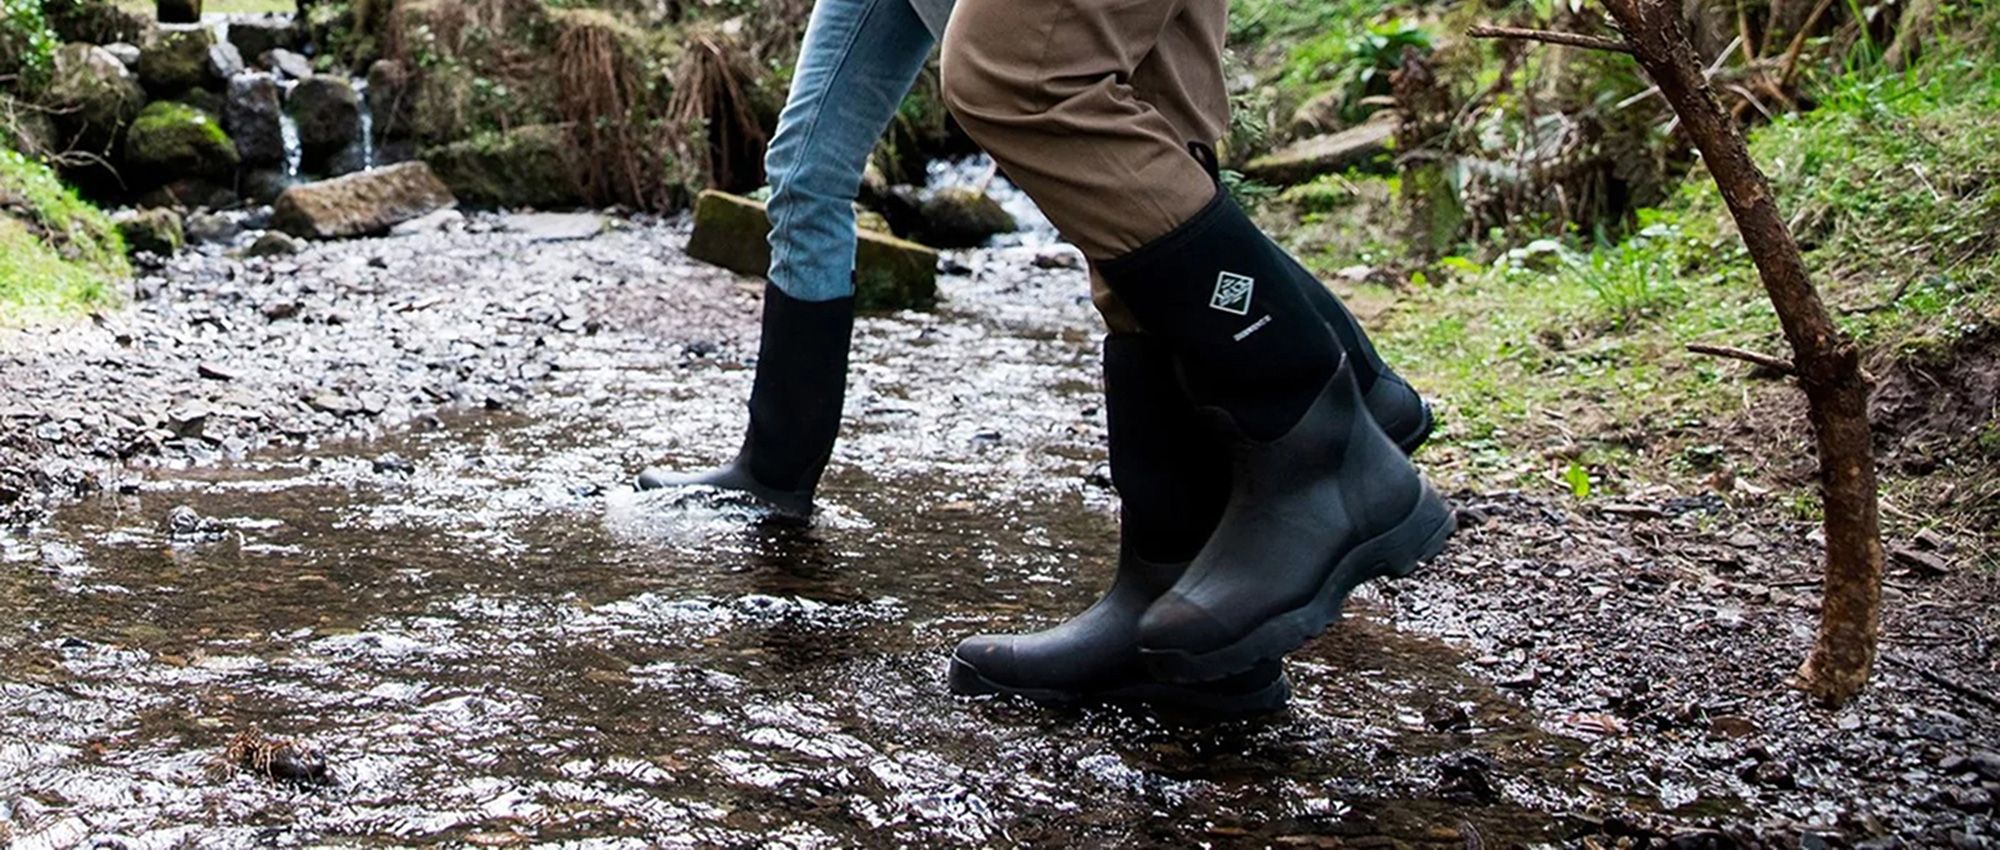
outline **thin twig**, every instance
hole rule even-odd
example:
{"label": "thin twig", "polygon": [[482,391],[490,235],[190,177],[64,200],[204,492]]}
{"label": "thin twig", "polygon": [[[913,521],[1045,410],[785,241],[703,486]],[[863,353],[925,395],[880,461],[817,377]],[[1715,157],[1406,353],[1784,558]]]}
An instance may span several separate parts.
{"label": "thin twig", "polygon": [[1969,687],[1920,665],[1914,664],[1892,654],[1884,653],[1879,657],[1884,661],[1913,673],[1922,678],[1957,695],[1974,701],[1993,709],[2000,709],[2000,699],[1975,688]]}
{"label": "thin twig", "polygon": [[1796,63],[1808,36],[1821,17],[1832,6],[1832,0],[1820,0],[1808,16],[1790,43],[1786,51],[1779,76],[1779,86],[1786,86],[1790,84],[1796,69]]}
{"label": "thin twig", "polygon": [[1685,349],[1691,353],[1702,354],[1747,362],[1790,376],[1797,375],[1796,367],[1788,360],[1739,348],[1701,343],[1687,343]]}
{"label": "thin twig", "polygon": [[1513,39],[1528,40],[1573,47],[1631,54],[1633,49],[1624,41],[1580,34],[1521,28],[1484,25],[1476,25],[1469,28],[1466,33],[1469,37],[1478,38]]}
{"label": "thin twig", "polygon": [[1876,304],[1849,308],[1842,312],[1851,315],[1873,313],[1890,309],[1896,305],[1920,277],[1916,275],[1907,276],[1883,301]]}

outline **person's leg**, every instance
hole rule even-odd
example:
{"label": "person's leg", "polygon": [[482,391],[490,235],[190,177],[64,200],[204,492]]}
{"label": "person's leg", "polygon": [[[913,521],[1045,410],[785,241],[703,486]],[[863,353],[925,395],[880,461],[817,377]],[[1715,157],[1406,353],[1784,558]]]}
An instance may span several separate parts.
{"label": "person's leg", "polygon": [[764,162],[772,190],[767,210],[772,224],[770,281],[791,297],[806,301],[828,301],[850,296],[856,244],[854,204],[869,157],[928,59],[934,40],[908,0],[817,0],[785,107]]}
{"label": "person's leg", "polygon": [[764,295],[763,331],[751,397],[747,434],[737,457],[723,468],[690,475],[649,468],[637,480],[642,489],[702,484],[751,494],[786,516],[803,520],[811,514],[814,494],[840,427],[853,316],[853,266],[856,247],[854,202],[868,156],[921,70],[935,40],[906,0],[818,0],[808,28],[791,91],[765,163],[774,190],[770,203],[772,262]]}
{"label": "person's leg", "polygon": [[[1188,3],[1161,34],[1154,48],[1134,69],[1131,85],[1136,98],[1151,104],[1172,124],[1195,156],[1220,183],[1213,146],[1229,131],[1230,108],[1223,68],[1228,10],[1217,3]],[[1433,423],[1431,411],[1420,395],[1384,362],[1357,319],[1325,285],[1295,259],[1291,264],[1316,311],[1334,330],[1353,364],[1356,381],[1373,418],[1405,453],[1412,453],[1428,439]],[[1123,305],[1109,304],[1117,297],[1105,285],[1095,295],[1105,315],[1130,314]]]}
{"label": "person's leg", "polygon": [[1179,17],[1191,9],[1213,16],[1227,0],[962,0],[945,37],[945,99],[965,127],[1086,254],[1137,324],[1172,348],[1185,389],[1200,406],[1213,407],[1231,459],[1230,502],[1212,536],[1183,576],[1142,618],[1137,640],[1152,673],[1174,681],[1203,681],[1230,676],[1287,653],[1335,618],[1353,585],[1380,574],[1405,573],[1437,552],[1452,529],[1451,513],[1369,416],[1345,350],[1318,311],[1294,264],[1222,193],[1161,110],[1134,95],[1131,79]]}

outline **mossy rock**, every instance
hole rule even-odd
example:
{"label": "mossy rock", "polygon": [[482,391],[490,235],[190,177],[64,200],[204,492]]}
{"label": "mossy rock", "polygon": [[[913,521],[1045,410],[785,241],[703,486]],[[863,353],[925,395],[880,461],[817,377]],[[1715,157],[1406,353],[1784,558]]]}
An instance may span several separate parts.
{"label": "mossy rock", "polygon": [[997,234],[1014,232],[1018,227],[1016,220],[996,201],[983,191],[968,187],[948,187],[932,193],[923,200],[920,208],[923,241],[934,246],[959,248],[979,246]]}
{"label": "mossy rock", "polygon": [[205,28],[168,31],[143,48],[136,69],[140,81],[147,91],[162,97],[175,96],[189,89],[203,86],[210,78],[210,50],[215,44],[213,32]]}
{"label": "mossy rock", "polygon": [[[855,274],[857,307],[864,310],[928,309],[936,301],[937,252],[927,247],[881,233],[859,231]],[[686,249],[689,256],[742,274],[763,277],[770,266],[769,218],[764,204],[747,198],[711,190],[702,192],[696,202],[694,231]]]}
{"label": "mossy rock", "polygon": [[145,104],[145,92],[132,73],[110,52],[100,47],[81,43],[66,45],[56,53],[55,72],[45,99],[53,106],[56,123],[62,134],[62,143],[87,152],[108,154],[121,129],[135,119]]}
{"label": "mossy rock", "polygon": [[129,250],[134,253],[150,253],[162,256],[170,256],[178,252],[186,243],[182,220],[179,213],[169,208],[154,208],[136,211],[118,221],[118,228]]}
{"label": "mossy rock", "polygon": [[125,159],[128,169],[136,174],[152,174],[154,184],[189,176],[218,178],[227,177],[241,160],[235,146],[213,117],[200,110],[176,102],[156,101],[142,111],[129,130],[125,146]]}
{"label": "mossy rock", "polygon": [[152,23],[144,16],[121,7],[110,0],[46,0],[44,7],[45,15],[51,27],[63,41],[103,45],[116,42],[139,43],[152,28]]}
{"label": "mossy rock", "polygon": [[581,206],[584,202],[570,158],[573,143],[569,125],[534,125],[503,132],[490,133],[424,151],[421,158],[428,163],[462,203],[478,206],[509,208],[517,207],[560,208]]}

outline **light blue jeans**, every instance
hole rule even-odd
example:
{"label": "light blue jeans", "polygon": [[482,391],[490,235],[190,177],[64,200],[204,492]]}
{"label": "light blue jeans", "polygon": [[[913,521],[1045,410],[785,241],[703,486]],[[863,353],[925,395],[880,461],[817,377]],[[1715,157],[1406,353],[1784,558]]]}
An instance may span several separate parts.
{"label": "light blue jeans", "polygon": [[772,224],[770,281],[791,297],[806,301],[828,301],[852,295],[856,241],[854,205],[868,158],[925,64],[936,39],[907,0],[816,0],[788,98],[766,156],[766,171],[772,190],[768,208]]}

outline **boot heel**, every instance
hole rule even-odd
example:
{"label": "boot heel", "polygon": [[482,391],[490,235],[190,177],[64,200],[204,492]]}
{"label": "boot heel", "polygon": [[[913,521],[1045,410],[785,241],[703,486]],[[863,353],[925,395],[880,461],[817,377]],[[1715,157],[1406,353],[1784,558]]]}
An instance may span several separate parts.
{"label": "boot heel", "polygon": [[1383,561],[1379,566],[1375,577],[1407,578],[1441,553],[1457,529],[1455,512],[1444,498],[1426,482],[1423,494],[1414,510],[1394,529],[1376,538],[1389,552],[1408,553],[1406,557]]}

